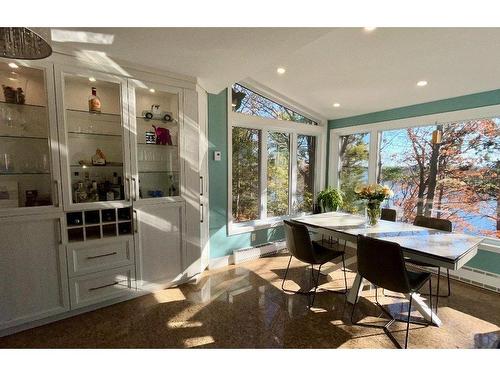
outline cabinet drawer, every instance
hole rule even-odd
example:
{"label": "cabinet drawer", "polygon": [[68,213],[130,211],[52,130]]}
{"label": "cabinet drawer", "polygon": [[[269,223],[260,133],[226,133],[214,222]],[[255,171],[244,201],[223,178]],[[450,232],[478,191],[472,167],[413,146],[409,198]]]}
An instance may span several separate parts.
{"label": "cabinet drawer", "polygon": [[121,296],[135,290],[135,271],[133,266],[129,266],[78,277],[70,279],[70,297],[72,309],[85,306]]}
{"label": "cabinet drawer", "polygon": [[134,260],[133,239],[111,239],[109,240],[103,240],[88,242],[81,244],[67,245],[68,255],[68,265],[70,277],[80,275],[96,272],[133,264]]}

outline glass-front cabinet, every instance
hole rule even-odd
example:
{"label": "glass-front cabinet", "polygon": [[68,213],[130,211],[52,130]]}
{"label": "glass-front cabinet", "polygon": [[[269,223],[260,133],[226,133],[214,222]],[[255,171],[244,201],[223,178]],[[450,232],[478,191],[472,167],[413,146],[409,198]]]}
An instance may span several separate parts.
{"label": "glass-front cabinet", "polygon": [[59,76],[59,104],[62,109],[59,113],[59,118],[64,125],[60,131],[60,140],[62,144],[62,168],[65,187],[65,204],[69,207],[92,207],[106,205],[105,203],[122,202],[129,201],[129,172],[129,134],[126,115],[126,80],[111,75],[65,70],[60,70],[56,76]]}
{"label": "glass-front cabinet", "polygon": [[24,62],[0,59],[0,82],[2,86],[2,92],[0,96],[0,215],[18,214],[32,212],[39,212],[42,207],[48,208],[58,206],[60,201],[57,131],[53,90],[52,67],[41,63]]}
{"label": "glass-front cabinet", "polygon": [[171,87],[130,80],[129,95],[135,99],[130,102],[135,104],[135,113],[131,112],[131,143],[135,150],[131,156],[137,160],[132,160],[133,200],[152,200],[167,197],[180,197],[180,176],[181,164],[179,158],[180,121],[181,115],[180,107],[182,90]]}

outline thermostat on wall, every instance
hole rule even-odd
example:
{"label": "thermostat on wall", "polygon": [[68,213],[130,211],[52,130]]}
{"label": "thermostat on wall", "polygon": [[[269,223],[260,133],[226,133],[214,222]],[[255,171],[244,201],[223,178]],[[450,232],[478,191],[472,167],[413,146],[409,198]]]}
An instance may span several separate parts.
{"label": "thermostat on wall", "polygon": [[214,160],[216,161],[220,161],[221,159],[221,151],[214,151]]}

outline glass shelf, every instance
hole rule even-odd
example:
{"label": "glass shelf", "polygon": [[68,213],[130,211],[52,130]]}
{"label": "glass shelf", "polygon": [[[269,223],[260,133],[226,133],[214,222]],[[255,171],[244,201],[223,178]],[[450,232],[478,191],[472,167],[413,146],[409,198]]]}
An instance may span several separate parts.
{"label": "glass shelf", "polygon": [[81,164],[76,165],[72,165],[69,167],[74,168],[80,168],[84,169],[95,168],[109,168],[122,167],[123,165],[123,163],[109,163],[109,162],[105,165],[94,165],[90,164],[80,165]]}
{"label": "glass shelf", "polygon": [[89,136],[99,136],[116,137],[121,138],[121,134],[112,134],[98,133],[82,132],[68,131],[68,134],[84,135]]}
{"label": "glass shelf", "polygon": [[20,139],[35,139],[47,141],[48,139],[48,137],[31,136],[15,135],[0,135],[0,138]]}
{"label": "glass shelf", "polygon": [[4,105],[20,107],[24,107],[39,108],[46,108],[46,106],[30,104],[23,104],[11,103],[3,101],[0,101],[0,104]]}
{"label": "glass shelf", "polygon": [[148,143],[138,142],[137,144],[142,146],[146,146],[163,147],[169,147],[178,148],[178,145],[169,145],[167,144],[165,145],[153,143]]}
{"label": "glass shelf", "polygon": [[0,171],[0,175],[6,176],[13,175],[49,175],[52,173],[48,172],[6,172]]}
{"label": "glass shelf", "polygon": [[76,113],[83,114],[87,114],[91,116],[112,116],[117,118],[118,119],[122,118],[120,114],[103,112],[92,112],[83,110],[73,109],[66,109],[66,111]]}
{"label": "glass shelf", "polygon": [[139,171],[140,174],[143,173],[161,174],[175,174],[180,172],[178,171]]}

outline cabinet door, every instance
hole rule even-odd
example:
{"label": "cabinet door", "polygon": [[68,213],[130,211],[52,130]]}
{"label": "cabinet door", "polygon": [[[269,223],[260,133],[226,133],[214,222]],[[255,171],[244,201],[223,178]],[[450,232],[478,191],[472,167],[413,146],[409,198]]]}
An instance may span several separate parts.
{"label": "cabinet door", "polygon": [[134,209],[135,230],[137,275],[138,287],[142,289],[157,289],[162,286],[166,286],[182,278],[184,258],[183,228],[184,216],[184,203],[180,202],[145,205]]}
{"label": "cabinet door", "polygon": [[0,288],[0,329],[2,329],[43,318],[69,310],[69,302],[65,256],[63,247],[61,246],[60,217],[55,216],[47,218],[45,214],[43,217],[32,216],[28,217],[22,216],[0,219],[0,273],[1,277]]}
{"label": "cabinet door", "polygon": [[208,219],[205,215],[201,201],[206,182],[200,179],[199,164],[199,139],[200,135],[199,131],[198,112],[198,93],[193,90],[185,90],[184,95],[184,115],[183,144],[181,150],[181,158],[184,163],[184,182],[182,190],[182,195],[186,202],[186,226],[185,230],[186,240],[186,275],[189,277],[201,272],[201,225]]}
{"label": "cabinet door", "polygon": [[132,151],[131,155],[132,173],[132,200],[145,202],[150,201],[178,201],[181,194],[182,174],[182,164],[180,160],[180,146],[182,137],[182,89],[156,83],[140,82],[129,80],[129,90]]}
{"label": "cabinet door", "polygon": [[8,60],[0,58],[0,83],[3,89],[0,95],[0,216],[15,215],[34,213],[54,212],[54,208],[59,206],[60,198],[60,179],[58,149],[53,80],[53,65],[46,63]]}
{"label": "cabinet door", "polygon": [[64,201],[66,209],[82,209],[119,206],[129,202],[130,176],[129,141],[127,95],[126,81],[116,76],[65,67],[56,66],[56,76],[59,112],[60,130],[59,136],[62,147],[62,169],[64,188]]}

